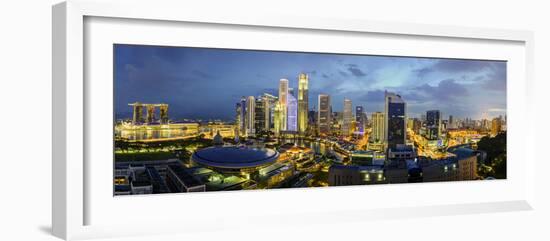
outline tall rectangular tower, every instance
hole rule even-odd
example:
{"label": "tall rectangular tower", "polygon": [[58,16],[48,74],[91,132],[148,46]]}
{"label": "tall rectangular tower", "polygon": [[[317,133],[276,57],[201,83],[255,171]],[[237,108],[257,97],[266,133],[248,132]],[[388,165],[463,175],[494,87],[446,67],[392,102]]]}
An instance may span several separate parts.
{"label": "tall rectangular tower", "polygon": [[317,121],[318,123],[319,133],[322,134],[326,134],[324,135],[330,134],[331,121],[331,117],[332,113],[331,114],[330,96],[327,94],[320,94],[318,97],[318,104],[319,108]]}
{"label": "tall rectangular tower", "polygon": [[163,124],[168,124],[169,119],[168,116],[168,104],[159,104],[160,118],[160,123]]}
{"label": "tall rectangular tower", "polygon": [[263,131],[267,131],[267,129],[265,129],[266,120],[265,109],[265,102],[263,96],[259,96],[255,101],[255,133],[259,133]]}
{"label": "tall rectangular tower", "polygon": [[385,120],[384,113],[380,112],[373,112],[372,115],[371,119],[372,123],[372,131],[371,138],[372,142],[377,143],[381,143],[385,142],[385,134],[384,136],[385,128]]}
{"label": "tall rectangular tower", "polygon": [[406,144],[406,104],[403,100],[400,95],[386,91],[385,94],[385,141],[389,147],[394,147],[399,144]]}
{"label": "tall rectangular tower", "polygon": [[288,99],[289,83],[287,79],[280,79],[279,86],[279,105],[281,111],[280,116],[281,120],[280,125],[281,130],[287,130],[287,107]]}
{"label": "tall rectangular tower", "polygon": [[353,116],[352,111],[352,101],[349,99],[345,98],[344,101],[343,119],[342,130],[342,135],[344,136],[348,136],[351,134],[352,128],[351,130]]}
{"label": "tall rectangular tower", "polygon": [[289,93],[287,97],[287,111],[286,115],[287,117],[286,130],[288,131],[297,132],[298,130],[298,102],[295,96],[294,91],[293,89],[289,89]]}
{"label": "tall rectangular tower", "polygon": [[236,136],[243,135],[243,131],[244,121],[242,111],[243,111],[242,104],[240,101],[236,103],[235,108],[235,115],[236,113],[235,122],[235,128],[236,132],[235,134]]}
{"label": "tall rectangular tower", "polygon": [[143,111],[144,107],[142,103],[136,102],[137,103],[132,103],[128,105],[133,106],[133,119],[132,124],[134,125],[141,124],[144,122],[143,115]]}
{"label": "tall rectangular tower", "polygon": [[356,106],[356,107],[355,111],[357,132],[361,133],[362,135],[364,132],[364,131],[367,119],[364,110],[363,106]]}
{"label": "tall rectangular tower", "polygon": [[428,110],[426,114],[426,121],[427,135],[427,139],[431,140],[435,140],[439,139],[441,132],[441,115],[439,110]]}
{"label": "tall rectangular tower", "polygon": [[246,128],[246,136],[254,136],[255,134],[255,97],[253,96],[249,96],[246,100],[246,116],[245,120]]}
{"label": "tall rectangular tower", "polygon": [[240,105],[239,105],[241,109],[239,113],[240,113],[240,120],[241,120],[239,124],[240,124],[239,131],[240,129],[240,135],[245,136],[246,134],[246,108],[246,101],[247,101],[246,97],[242,96],[240,101]]}
{"label": "tall rectangular tower", "polygon": [[303,73],[302,72],[299,76],[298,81],[298,129],[299,133],[305,133],[308,127],[308,97],[308,75]]}
{"label": "tall rectangular tower", "polygon": [[264,104],[264,114],[265,124],[264,128],[266,131],[270,131],[273,127],[273,122],[274,116],[273,114],[276,102],[279,101],[277,97],[267,93],[264,93],[262,97]]}

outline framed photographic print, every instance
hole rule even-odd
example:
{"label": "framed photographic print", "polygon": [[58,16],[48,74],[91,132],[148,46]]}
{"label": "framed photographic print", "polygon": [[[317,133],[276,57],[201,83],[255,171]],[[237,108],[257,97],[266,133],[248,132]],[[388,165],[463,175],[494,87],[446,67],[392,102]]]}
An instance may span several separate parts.
{"label": "framed photographic print", "polygon": [[55,235],[67,239],[128,235],[195,231],[284,222],[288,226],[305,222],[328,223],[338,220],[363,220],[371,218],[428,216],[532,209],[534,161],[532,152],[529,100],[532,53],[532,33],[525,31],[485,29],[333,19],[308,19],[290,16],[210,15],[189,3],[166,2],[144,3],[69,1],[53,7],[54,142],[53,153],[53,229]]}

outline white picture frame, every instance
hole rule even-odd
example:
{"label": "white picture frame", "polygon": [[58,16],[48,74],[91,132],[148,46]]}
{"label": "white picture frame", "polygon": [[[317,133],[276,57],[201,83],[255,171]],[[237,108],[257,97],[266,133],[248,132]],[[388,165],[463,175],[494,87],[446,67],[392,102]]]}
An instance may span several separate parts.
{"label": "white picture frame", "polygon": [[[252,226],[279,223],[287,225],[300,225],[306,222],[327,223],[345,220],[357,221],[371,219],[459,214],[523,210],[533,209],[535,166],[533,124],[526,116],[530,116],[533,66],[533,34],[528,31],[488,29],[464,27],[366,21],[346,19],[304,18],[297,16],[278,16],[259,13],[212,15],[188,2],[168,1],[133,2],[118,0],[104,2],[79,0],[72,0],[53,6],[53,71],[53,117],[52,218],[53,234],[64,239],[74,239],[177,232],[189,232],[236,227],[239,223],[246,222]],[[277,190],[261,192],[208,193],[190,196],[182,195],[161,195],[119,198],[112,202],[103,195],[101,201],[97,196],[113,187],[91,184],[89,178],[95,179],[95,174],[88,173],[99,166],[87,160],[94,140],[88,141],[90,118],[97,118],[93,109],[106,103],[89,103],[98,93],[89,90],[101,87],[87,82],[86,68],[96,68],[93,60],[87,60],[88,48],[97,48],[86,44],[86,34],[99,34],[93,40],[110,42],[110,38],[101,38],[106,34],[100,27],[86,28],[86,24],[97,24],[96,19],[113,19],[117,21],[141,24],[152,22],[147,28],[153,31],[165,23],[177,28],[181,24],[205,24],[211,26],[221,26],[225,29],[253,28],[250,32],[275,30],[281,34],[286,31],[314,32],[318,35],[329,34],[368,34],[399,39],[413,38],[425,39],[420,41],[447,41],[458,46],[472,42],[487,48],[486,56],[501,56],[496,45],[510,46],[509,55],[502,55],[505,59],[514,63],[512,76],[519,77],[508,80],[508,102],[510,126],[508,149],[510,158],[521,158],[521,164],[507,180],[481,184],[465,182],[457,183],[435,183],[409,186],[398,185],[360,186],[304,190]],[[370,202],[371,206],[357,206],[360,202],[351,200],[346,208],[329,208],[320,211],[314,203],[302,209],[292,207],[281,209],[267,208],[259,210],[263,205],[278,199],[291,197],[303,200],[324,199],[328,196],[363,197],[367,193],[375,194],[378,200]],[[221,200],[237,205],[248,199],[256,202],[245,204],[258,209],[253,212],[215,208],[208,210],[186,210],[186,218],[178,217],[177,212],[166,214],[145,211],[142,218],[134,218],[139,225],[126,218],[136,205],[147,207],[158,205],[167,210],[187,202],[191,205],[209,205]],[[423,201],[419,198],[403,201],[389,200],[397,194],[411,193],[413,187],[419,193],[428,193],[432,190],[439,192],[447,186],[457,191],[474,190],[478,193],[490,190],[508,190],[507,193],[488,198],[481,195],[452,200],[453,196],[436,200]],[[149,40],[155,42],[154,37],[128,34],[125,42]],[[100,21],[99,26],[107,24],[124,30],[126,25]],[[124,221],[118,222],[108,222],[109,214]],[[201,219],[201,212],[212,214],[214,218]],[[248,223],[251,217],[262,217],[260,222]],[[215,217],[231,216],[235,223]],[[464,51],[462,57],[477,57]],[[179,229],[174,229],[174,221],[179,223]],[[427,52],[423,54],[433,56],[437,54]],[[160,43],[168,45],[173,42],[167,41]],[[91,216],[102,217],[92,220]],[[113,170],[102,170],[107,173]]]}

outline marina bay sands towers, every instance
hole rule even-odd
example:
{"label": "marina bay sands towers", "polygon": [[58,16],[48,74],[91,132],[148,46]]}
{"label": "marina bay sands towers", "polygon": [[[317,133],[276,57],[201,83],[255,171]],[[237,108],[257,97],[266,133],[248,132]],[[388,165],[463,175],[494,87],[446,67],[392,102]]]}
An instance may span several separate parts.
{"label": "marina bay sands towers", "polygon": [[[168,104],[147,104],[138,102],[127,104],[133,107],[133,115],[132,124],[136,125],[141,124],[149,124],[153,123],[157,120],[155,116],[155,111],[158,106],[159,110],[159,114],[160,118],[158,119],[161,124],[168,124]],[[145,109],[146,114],[145,119],[143,115]]]}

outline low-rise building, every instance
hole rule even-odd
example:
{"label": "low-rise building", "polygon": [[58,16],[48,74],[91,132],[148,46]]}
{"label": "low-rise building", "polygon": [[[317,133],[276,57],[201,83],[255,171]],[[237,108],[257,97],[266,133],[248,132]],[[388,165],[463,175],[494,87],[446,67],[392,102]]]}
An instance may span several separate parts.
{"label": "low-rise building", "polygon": [[145,167],[142,168],[130,168],[134,170],[133,171],[131,177],[130,187],[131,189],[131,194],[135,195],[136,194],[152,194],[153,192],[153,187],[149,173],[146,171]]}
{"label": "low-rise building", "polygon": [[167,172],[166,179],[167,184],[173,189],[178,192],[201,192],[206,191],[206,187],[204,183],[198,180],[181,166],[176,164],[173,164],[168,166]]}
{"label": "low-rise building", "polygon": [[329,186],[337,186],[358,185],[363,184],[363,181],[361,177],[360,170],[359,166],[334,165],[329,168],[329,173],[328,180]]}
{"label": "low-rise building", "polygon": [[399,145],[399,144],[394,148],[388,148],[388,159],[398,159],[407,160],[417,158],[416,151],[413,146],[409,145]]}
{"label": "low-rise building", "polygon": [[360,150],[358,151],[353,151],[351,154],[351,162],[356,165],[384,165],[386,158],[385,154],[381,152],[368,150],[366,151]]}
{"label": "low-rise building", "polygon": [[378,184],[387,183],[386,178],[384,174],[384,168],[380,165],[373,165],[369,166],[360,166],[359,169],[360,174],[363,182],[363,184]]}

